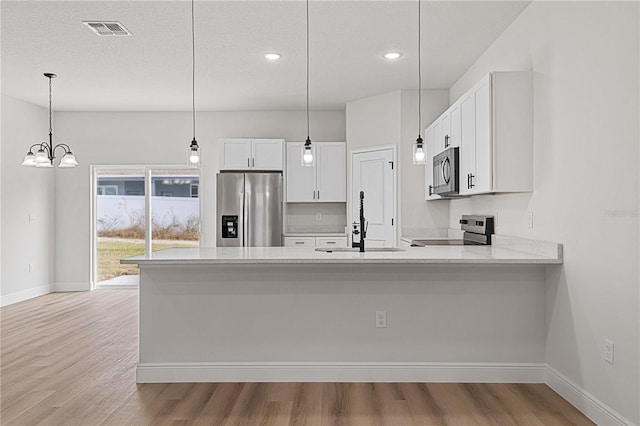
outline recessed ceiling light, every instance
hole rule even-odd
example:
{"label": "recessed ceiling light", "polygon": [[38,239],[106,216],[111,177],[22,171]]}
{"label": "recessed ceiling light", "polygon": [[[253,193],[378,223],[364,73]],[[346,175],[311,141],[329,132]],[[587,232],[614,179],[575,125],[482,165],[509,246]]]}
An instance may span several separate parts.
{"label": "recessed ceiling light", "polygon": [[385,59],[391,60],[395,60],[401,57],[402,55],[402,53],[398,52],[388,52],[383,55]]}
{"label": "recessed ceiling light", "polygon": [[282,55],[278,53],[272,52],[268,52],[270,53],[264,53],[263,56],[267,59],[271,61],[275,61],[281,59],[282,57]]}

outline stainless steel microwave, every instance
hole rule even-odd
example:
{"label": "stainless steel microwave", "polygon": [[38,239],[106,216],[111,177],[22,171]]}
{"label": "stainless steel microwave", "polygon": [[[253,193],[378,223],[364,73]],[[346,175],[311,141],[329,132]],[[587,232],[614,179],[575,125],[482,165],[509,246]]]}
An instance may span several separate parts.
{"label": "stainless steel microwave", "polygon": [[459,147],[451,147],[434,156],[433,159],[433,189],[432,193],[444,196],[457,195],[459,192]]}

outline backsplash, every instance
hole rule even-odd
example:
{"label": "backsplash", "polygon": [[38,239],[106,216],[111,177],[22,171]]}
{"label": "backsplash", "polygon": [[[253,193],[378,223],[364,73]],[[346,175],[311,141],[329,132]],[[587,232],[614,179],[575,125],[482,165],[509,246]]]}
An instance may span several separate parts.
{"label": "backsplash", "polygon": [[346,224],[346,203],[287,203],[285,213],[285,233],[344,233]]}

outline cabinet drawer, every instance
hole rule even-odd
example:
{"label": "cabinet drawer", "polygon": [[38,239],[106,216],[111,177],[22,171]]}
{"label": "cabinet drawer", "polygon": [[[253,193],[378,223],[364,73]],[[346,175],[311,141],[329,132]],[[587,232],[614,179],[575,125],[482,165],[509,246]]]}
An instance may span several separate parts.
{"label": "cabinet drawer", "polygon": [[347,237],[316,237],[315,242],[316,247],[319,248],[344,247],[347,247]]}
{"label": "cabinet drawer", "polygon": [[315,248],[315,238],[311,237],[284,237],[284,247],[300,247]]}

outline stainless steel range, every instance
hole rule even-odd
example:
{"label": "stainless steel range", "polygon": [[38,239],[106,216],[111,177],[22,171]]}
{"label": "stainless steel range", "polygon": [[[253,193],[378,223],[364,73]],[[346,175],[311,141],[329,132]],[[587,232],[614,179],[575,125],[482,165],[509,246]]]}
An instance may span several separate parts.
{"label": "stainless steel range", "polygon": [[435,239],[413,240],[411,245],[417,247],[421,247],[433,245],[491,245],[492,236],[495,232],[495,221],[494,216],[478,215],[463,215],[459,222],[464,233],[462,239]]}

